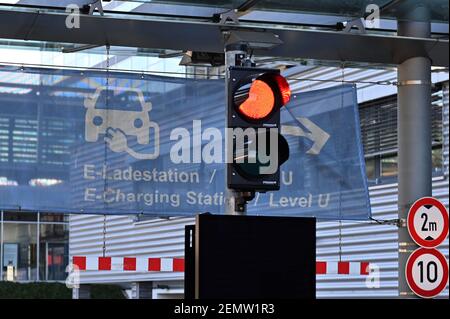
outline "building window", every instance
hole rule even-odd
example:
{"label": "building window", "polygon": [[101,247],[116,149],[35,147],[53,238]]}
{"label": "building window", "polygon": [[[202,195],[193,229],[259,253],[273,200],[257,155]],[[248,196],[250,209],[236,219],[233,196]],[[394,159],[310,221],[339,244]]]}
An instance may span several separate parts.
{"label": "building window", "polygon": [[3,267],[4,269],[3,280],[16,281],[37,281],[37,223],[13,223],[5,222],[3,229]]}
{"label": "building window", "polygon": [[62,281],[66,279],[65,268],[66,268],[69,254],[68,249],[68,226],[64,224],[46,224],[40,224],[40,236],[39,240],[40,250],[40,256],[39,265],[40,279],[46,281]]}
{"label": "building window", "polygon": [[443,163],[443,158],[442,145],[441,147],[435,148],[432,151],[432,159],[433,171],[437,173],[442,171]]}
{"label": "building window", "polygon": [[398,176],[397,175],[397,170],[398,172],[397,165],[397,156],[391,156],[389,157],[382,157],[381,160],[381,177],[388,177],[386,178]]}
{"label": "building window", "polygon": [[377,160],[374,158],[370,158],[366,159],[366,173],[368,180],[375,180],[378,175],[379,177],[379,168]]}
{"label": "building window", "polygon": [[32,222],[36,223],[38,220],[38,214],[36,213],[22,212],[5,212],[7,211],[3,212],[3,221],[6,222],[21,222],[19,223],[26,222]]}
{"label": "building window", "polygon": [[66,278],[65,269],[68,263],[68,224],[63,214],[43,214],[32,212],[1,212],[0,223],[0,245],[1,249],[0,260],[0,280],[7,281],[23,282],[32,281],[62,281]]}
{"label": "building window", "polygon": [[[362,139],[366,161],[366,173],[370,185],[396,182],[398,170],[397,164],[398,160],[397,155],[397,96],[393,95],[376,100],[361,104],[359,109],[360,115],[361,131]],[[442,124],[443,92],[442,87],[438,85],[433,89],[432,96],[432,154],[433,174],[438,175],[442,174],[443,170],[442,148],[443,144]]]}

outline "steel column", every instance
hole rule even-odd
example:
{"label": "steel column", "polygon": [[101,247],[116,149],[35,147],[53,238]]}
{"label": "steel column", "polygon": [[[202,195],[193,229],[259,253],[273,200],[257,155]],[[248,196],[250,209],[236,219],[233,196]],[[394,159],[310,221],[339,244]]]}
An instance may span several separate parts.
{"label": "steel column", "polygon": [[[417,246],[410,237],[405,222],[410,207],[419,198],[432,195],[432,162],[431,153],[432,149],[431,130],[431,60],[424,56],[408,58],[398,66],[398,189],[398,208],[399,218],[402,222],[398,232],[399,251],[398,268],[398,290],[400,298],[409,298],[414,296],[407,283],[405,276],[405,268],[407,260],[411,253]],[[430,38],[430,23],[427,19],[427,8],[419,7],[411,11],[410,15],[398,23],[398,35],[421,38]]]}

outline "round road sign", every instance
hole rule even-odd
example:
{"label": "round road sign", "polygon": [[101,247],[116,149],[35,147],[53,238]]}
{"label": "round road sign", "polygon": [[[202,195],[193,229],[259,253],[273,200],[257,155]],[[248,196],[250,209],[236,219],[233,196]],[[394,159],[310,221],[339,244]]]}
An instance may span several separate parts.
{"label": "round road sign", "polygon": [[405,271],[408,284],[412,291],[417,295],[424,298],[432,298],[436,296],[446,288],[449,276],[449,270],[447,261],[444,255],[435,249],[419,248],[411,254],[407,262]]}
{"label": "round road sign", "polygon": [[411,237],[419,246],[427,248],[433,248],[438,246],[446,239],[449,229],[449,215],[444,205],[436,199],[431,197],[425,197],[416,201],[411,207],[409,211],[407,223],[409,233]]}

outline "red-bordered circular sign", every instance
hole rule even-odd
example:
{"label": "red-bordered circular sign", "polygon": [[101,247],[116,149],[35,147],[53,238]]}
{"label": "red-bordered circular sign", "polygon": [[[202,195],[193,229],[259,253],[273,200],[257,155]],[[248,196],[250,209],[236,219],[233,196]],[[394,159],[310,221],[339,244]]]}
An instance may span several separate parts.
{"label": "red-bordered circular sign", "polygon": [[411,237],[419,246],[427,248],[434,248],[441,244],[447,237],[449,230],[449,216],[445,206],[438,200],[432,197],[423,197],[415,202],[411,207],[408,214],[407,224],[409,233]]}
{"label": "red-bordered circular sign", "polygon": [[444,255],[435,249],[419,248],[412,253],[408,259],[405,271],[407,282],[411,290],[417,295],[424,298],[432,298],[438,295],[446,288],[449,276],[449,270],[447,261]]}

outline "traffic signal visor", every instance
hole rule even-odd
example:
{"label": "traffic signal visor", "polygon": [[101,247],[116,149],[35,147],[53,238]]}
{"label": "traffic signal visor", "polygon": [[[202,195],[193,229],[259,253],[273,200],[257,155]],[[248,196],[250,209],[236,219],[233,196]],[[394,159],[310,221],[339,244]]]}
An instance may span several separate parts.
{"label": "traffic signal visor", "polygon": [[281,96],[281,100],[282,106],[286,105],[290,100],[291,95],[291,91],[288,83],[286,79],[282,76],[278,74],[274,74],[274,79],[277,85],[279,92]]}

